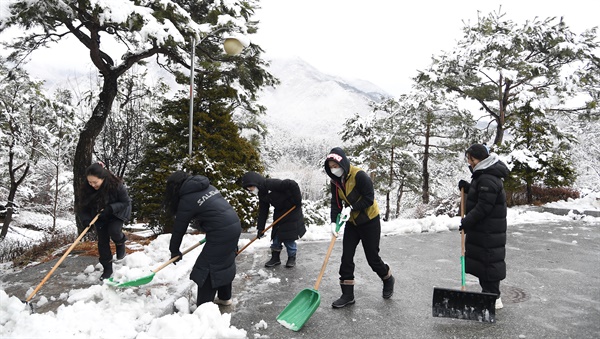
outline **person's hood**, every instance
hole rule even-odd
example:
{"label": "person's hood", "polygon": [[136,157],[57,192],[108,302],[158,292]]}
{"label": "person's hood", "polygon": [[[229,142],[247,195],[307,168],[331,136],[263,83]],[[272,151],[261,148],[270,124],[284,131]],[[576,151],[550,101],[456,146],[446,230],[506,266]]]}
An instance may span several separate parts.
{"label": "person's hood", "polygon": [[208,178],[204,176],[198,175],[194,175],[196,176],[191,176],[185,180],[182,184],[178,195],[182,196],[194,192],[202,191],[208,188],[210,184],[210,182]]}
{"label": "person's hood", "polygon": [[506,178],[510,171],[506,165],[500,160],[496,154],[491,154],[487,158],[481,161],[474,167],[473,171],[474,173],[479,172],[493,175],[500,178]]}
{"label": "person's hood", "polygon": [[338,147],[334,147],[329,153],[326,157],[324,164],[325,171],[329,177],[335,180],[339,180],[339,178],[331,173],[331,171],[328,165],[328,161],[332,160],[336,162],[344,171],[343,177],[347,176],[350,170],[350,162],[347,157],[344,151]]}
{"label": "person's hood", "polygon": [[246,173],[245,173],[242,178],[242,187],[246,188],[252,186],[258,187],[260,189],[258,190],[264,189],[265,185],[265,181],[266,179],[260,174],[256,172],[251,171]]}

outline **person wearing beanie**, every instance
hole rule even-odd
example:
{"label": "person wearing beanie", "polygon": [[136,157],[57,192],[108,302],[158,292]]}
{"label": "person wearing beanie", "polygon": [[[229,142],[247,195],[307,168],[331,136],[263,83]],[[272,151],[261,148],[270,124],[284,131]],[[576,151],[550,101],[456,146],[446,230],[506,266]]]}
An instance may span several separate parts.
{"label": "person wearing beanie", "polygon": [[285,245],[287,256],[286,267],[291,268],[295,266],[297,255],[297,245],[296,240],[300,239],[306,232],[304,218],[302,208],[302,196],[298,183],[290,179],[282,179],[265,178],[259,173],[250,171],[244,174],[241,181],[244,188],[248,191],[258,196],[259,202],[259,211],[257,223],[257,238],[263,237],[266,223],[269,213],[271,205],[274,209],[273,216],[273,220],[277,220],[294,206],[296,208],[274,225],[271,231],[271,259],[265,263],[265,267],[273,267],[281,264],[280,255]]}
{"label": "person wearing beanie", "polygon": [[496,309],[503,307],[500,295],[500,281],[506,278],[505,248],[506,242],[507,221],[506,217],[507,213],[506,197],[502,182],[509,175],[509,169],[494,153],[490,154],[488,148],[481,144],[474,144],[467,149],[465,154],[468,165],[472,175],[470,183],[464,180],[459,181],[459,189],[463,189],[466,195],[465,214],[461,222],[460,230],[464,230],[465,236],[465,271],[479,278],[479,282],[483,292],[497,294]]}
{"label": "person wearing beanie", "polygon": [[331,304],[333,308],[341,308],[355,303],[354,294],[354,257],[358,244],[362,241],[363,248],[368,264],[383,282],[383,288],[382,295],[384,299],[388,299],[393,295],[395,279],[392,275],[390,267],[384,263],[379,254],[379,249],[381,232],[380,215],[375,196],[373,184],[368,174],[356,166],[351,165],[344,151],[338,147],[332,149],[326,157],[324,164],[325,171],[330,178],[331,204],[330,216],[333,235],[337,237],[334,226],[338,215],[346,206],[351,208],[349,219],[344,226],[342,257],[339,271],[342,296]]}

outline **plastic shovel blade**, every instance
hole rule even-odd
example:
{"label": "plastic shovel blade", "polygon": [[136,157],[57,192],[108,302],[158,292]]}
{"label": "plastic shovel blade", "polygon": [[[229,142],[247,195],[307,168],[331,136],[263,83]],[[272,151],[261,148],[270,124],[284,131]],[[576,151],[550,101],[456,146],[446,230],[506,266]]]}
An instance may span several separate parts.
{"label": "plastic shovel blade", "polygon": [[143,285],[148,283],[152,281],[154,276],[155,276],[155,272],[152,272],[150,275],[130,281],[122,282],[115,281],[112,277],[107,280],[106,284],[113,287],[134,287]]}
{"label": "plastic shovel blade", "polygon": [[471,292],[461,290],[438,288],[434,288],[432,307],[432,313],[433,317],[444,317],[495,323],[495,303],[497,296],[496,294]]}
{"label": "plastic shovel blade", "polygon": [[277,317],[278,322],[285,327],[294,331],[299,331],[304,325],[320,305],[320,295],[318,291],[313,289],[304,289],[299,293]]}

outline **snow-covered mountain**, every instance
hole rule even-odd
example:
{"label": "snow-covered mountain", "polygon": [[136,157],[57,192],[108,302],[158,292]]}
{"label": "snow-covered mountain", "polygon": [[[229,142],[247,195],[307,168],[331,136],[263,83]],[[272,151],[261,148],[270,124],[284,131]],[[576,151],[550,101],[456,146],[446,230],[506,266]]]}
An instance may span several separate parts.
{"label": "snow-covered mountain", "polygon": [[329,150],[336,146],[343,146],[339,133],[342,131],[345,120],[357,113],[366,115],[370,111],[369,102],[391,96],[370,82],[363,80],[349,80],[325,74],[297,57],[292,59],[275,59],[270,61],[269,72],[279,79],[280,83],[277,87],[265,89],[261,94],[259,102],[267,108],[267,113],[264,118],[269,134],[265,137],[263,159],[267,166],[267,174],[281,178],[290,178],[298,180],[310,196],[316,196],[326,180],[321,171],[322,161]]}
{"label": "snow-covered mountain", "polygon": [[390,96],[384,91],[368,81],[362,80],[348,80],[322,73],[299,58],[291,59],[276,59],[271,61],[270,72],[281,81],[277,88],[266,88],[260,96],[260,103],[267,107],[267,122],[270,126],[272,131],[281,129],[295,136],[318,136],[326,134],[336,134],[340,132],[344,121],[355,113],[369,112],[368,101],[379,101],[382,96]]}

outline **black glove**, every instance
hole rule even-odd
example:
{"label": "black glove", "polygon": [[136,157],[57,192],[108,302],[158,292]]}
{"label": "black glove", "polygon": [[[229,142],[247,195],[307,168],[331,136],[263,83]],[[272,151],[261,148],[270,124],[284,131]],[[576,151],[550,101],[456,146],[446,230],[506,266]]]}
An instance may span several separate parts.
{"label": "black glove", "polygon": [[459,231],[464,231],[464,227],[462,223],[461,223],[459,227]]}
{"label": "black glove", "polygon": [[263,237],[264,237],[264,229],[262,230],[258,230],[257,235],[257,239],[259,239]]}
{"label": "black glove", "polygon": [[106,205],[104,209],[101,211],[100,218],[106,219],[107,218],[111,215],[112,215],[113,211],[112,207],[110,205]]}
{"label": "black glove", "polygon": [[174,257],[179,257],[178,259],[173,262],[173,264],[177,265],[175,264],[182,259],[183,254],[179,251],[176,252],[171,252],[171,259],[176,258]]}
{"label": "black glove", "polygon": [[465,190],[466,191],[469,186],[469,183],[468,182],[464,180],[460,180],[458,184],[459,190],[464,188]]}

